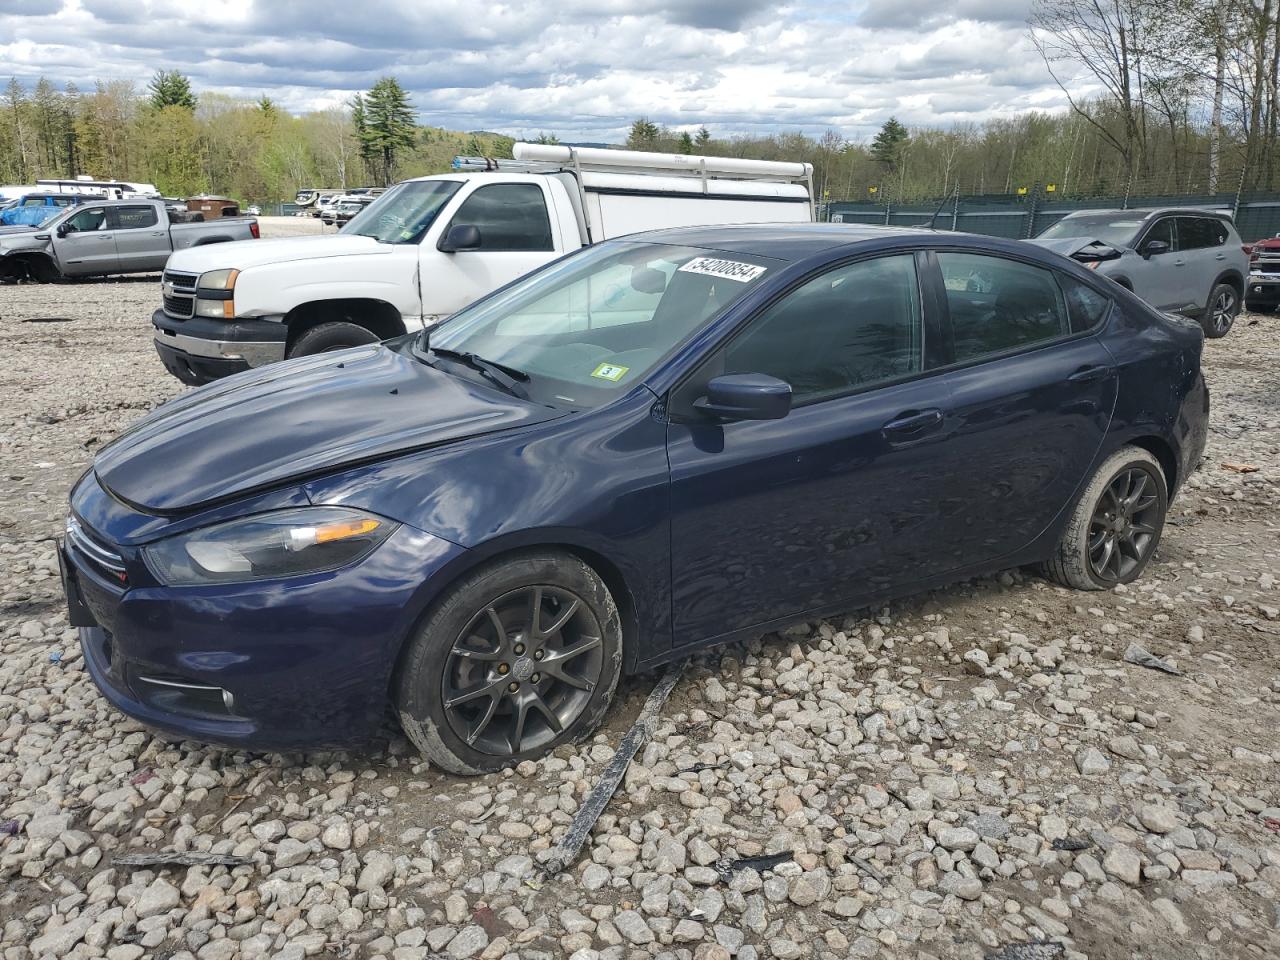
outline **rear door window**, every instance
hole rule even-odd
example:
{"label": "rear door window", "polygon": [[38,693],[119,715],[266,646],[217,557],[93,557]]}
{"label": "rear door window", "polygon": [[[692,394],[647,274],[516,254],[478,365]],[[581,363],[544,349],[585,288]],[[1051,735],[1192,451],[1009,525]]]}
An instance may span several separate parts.
{"label": "rear door window", "polygon": [[963,362],[1004,353],[1056,339],[1072,332],[1066,298],[1053,273],[1048,270],[1020,262],[983,254],[940,252],[937,257],[943,276],[953,337],[955,362]]}
{"label": "rear door window", "polygon": [[118,229],[139,229],[154,226],[158,221],[154,206],[146,205],[137,206],[124,206],[115,208],[115,213]]}

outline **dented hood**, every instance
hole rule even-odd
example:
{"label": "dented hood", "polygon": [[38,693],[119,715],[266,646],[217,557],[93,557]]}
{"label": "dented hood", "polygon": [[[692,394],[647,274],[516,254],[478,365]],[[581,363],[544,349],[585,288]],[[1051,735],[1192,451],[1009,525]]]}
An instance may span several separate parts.
{"label": "dented hood", "polygon": [[120,500],[148,512],[169,514],[185,512],[354,464],[552,418],[560,413],[440,371],[391,347],[374,345],[271,365],[183,395],[146,416],[97,455],[94,468],[100,483]]}
{"label": "dented hood", "polygon": [[1027,241],[1064,256],[1084,262],[1090,262],[1115,259],[1122,255],[1123,248],[1108,244],[1093,237],[1083,236],[1073,238],[1031,239]]}

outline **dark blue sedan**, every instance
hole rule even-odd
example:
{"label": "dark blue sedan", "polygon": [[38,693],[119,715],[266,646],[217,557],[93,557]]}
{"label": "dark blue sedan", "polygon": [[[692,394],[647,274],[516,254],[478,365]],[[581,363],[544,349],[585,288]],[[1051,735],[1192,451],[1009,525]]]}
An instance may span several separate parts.
{"label": "dark blue sedan", "polygon": [[976,236],[866,227],[690,227],[588,247],[494,293],[429,332],[254,370],[168,402],[104,449],[73,491],[63,557],[66,588],[88,667],[105,696],[127,714],[180,735],[249,747],[290,748],[369,739],[392,706],[410,738],[435,764],[463,774],[495,769],[588,734],[603,716],[620,675],[718,644],[999,568],[1034,564],[1059,584],[1100,590],[1138,578],[1158,545],[1168,504],[1204,450],[1208,410],[1198,325],[1160,313],[1079,264],[1026,244]]}

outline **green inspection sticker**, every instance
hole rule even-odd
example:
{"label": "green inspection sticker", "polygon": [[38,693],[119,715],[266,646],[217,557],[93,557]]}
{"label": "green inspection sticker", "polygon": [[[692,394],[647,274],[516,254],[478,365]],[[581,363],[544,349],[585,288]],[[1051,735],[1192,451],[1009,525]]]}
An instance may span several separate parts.
{"label": "green inspection sticker", "polygon": [[591,376],[597,378],[604,379],[615,382],[619,381],[629,370],[629,367],[610,364],[606,363],[602,363],[592,372]]}

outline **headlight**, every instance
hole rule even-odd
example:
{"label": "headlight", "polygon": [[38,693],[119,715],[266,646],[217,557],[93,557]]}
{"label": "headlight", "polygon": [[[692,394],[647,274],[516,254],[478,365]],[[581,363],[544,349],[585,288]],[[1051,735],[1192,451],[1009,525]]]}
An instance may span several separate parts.
{"label": "headlight", "polygon": [[229,291],[234,289],[236,279],[240,271],[236,269],[224,269],[204,273],[200,275],[197,286],[202,290],[222,290]]}
{"label": "headlight", "polygon": [[398,524],[360,511],[337,507],[312,507],[263,514],[210,527],[162,540],[143,549],[151,570],[165,585],[178,586],[229,583],[297,576],[333,570],[355,562],[368,555],[394,531]]}

